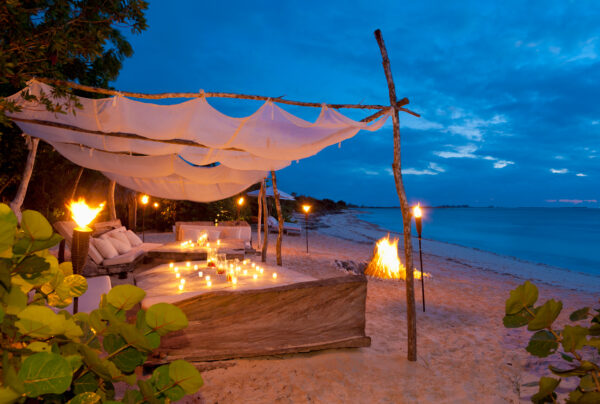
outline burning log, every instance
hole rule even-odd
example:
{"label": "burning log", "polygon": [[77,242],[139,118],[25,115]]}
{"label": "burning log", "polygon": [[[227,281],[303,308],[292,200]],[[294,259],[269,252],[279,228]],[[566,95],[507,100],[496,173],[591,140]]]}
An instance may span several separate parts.
{"label": "burning log", "polygon": [[[399,239],[397,238],[390,239],[389,233],[388,235],[377,242],[374,248],[373,257],[365,270],[365,275],[371,276],[384,279],[406,279],[406,269],[400,260],[398,254],[398,245]],[[414,271],[414,276],[419,279],[421,275],[420,272]],[[430,275],[425,272],[424,277],[430,277]]]}

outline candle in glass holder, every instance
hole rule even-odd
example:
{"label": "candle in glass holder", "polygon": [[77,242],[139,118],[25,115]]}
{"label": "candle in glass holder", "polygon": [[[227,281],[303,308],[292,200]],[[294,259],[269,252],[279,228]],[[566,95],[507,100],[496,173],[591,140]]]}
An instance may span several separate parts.
{"label": "candle in glass holder", "polygon": [[181,276],[182,275],[178,272],[176,272],[176,278],[178,278],[178,280]]}
{"label": "candle in glass holder", "polygon": [[237,284],[237,277],[232,277],[232,282],[234,285]]}
{"label": "candle in glass holder", "polygon": [[273,273],[272,277],[274,278],[272,279],[276,279],[277,277],[277,273]]}
{"label": "candle in glass holder", "polygon": [[205,279],[208,281],[211,279],[210,275],[206,275]]}
{"label": "candle in glass holder", "polygon": [[263,268],[260,268],[259,272],[262,274],[264,272]]}
{"label": "candle in glass holder", "polygon": [[179,284],[178,289],[179,287],[179,289],[181,292],[184,288],[184,284]]}
{"label": "candle in glass holder", "polygon": [[199,277],[203,277],[203,272],[201,271],[199,271],[198,274]]}
{"label": "candle in glass holder", "polygon": [[191,264],[188,260],[186,263],[186,267],[188,267],[188,269],[191,265]]}
{"label": "candle in glass holder", "polygon": [[196,263],[194,266],[194,270],[198,270],[198,266]]}
{"label": "candle in glass holder", "polygon": [[169,264],[169,268],[173,268],[174,267],[174,263],[172,262],[170,263]]}
{"label": "candle in glass holder", "polygon": [[178,272],[179,268],[178,267],[174,267],[174,272]]}
{"label": "candle in glass holder", "polygon": [[255,281],[258,277],[258,275],[256,274],[255,275],[254,273],[253,278]]}
{"label": "candle in glass holder", "polygon": [[209,287],[212,286],[212,283],[209,279],[207,282],[207,286]]}
{"label": "candle in glass holder", "polygon": [[245,268],[243,271],[243,275],[247,275],[247,271]]}

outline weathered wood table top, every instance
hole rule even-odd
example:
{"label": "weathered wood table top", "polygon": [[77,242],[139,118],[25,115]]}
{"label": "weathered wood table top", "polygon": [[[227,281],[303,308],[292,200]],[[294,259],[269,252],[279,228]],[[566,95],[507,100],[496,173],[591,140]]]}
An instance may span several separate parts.
{"label": "weathered wood table top", "polygon": [[[231,292],[258,289],[265,289],[297,283],[316,280],[315,278],[284,267],[265,265],[259,261],[254,263],[263,269],[262,274],[249,264],[244,266],[240,264],[242,269],[237,275],[237,285],[227,281],[226,274],[217,274],[216,268],[207,266],[207,261],[189,261],[189,267],[185,261],[175,262],[173,267],[177,267],[181,277],[177,278],[174,269],[169,267],[169,263],[162,264],[136,275],[137,285],[146,291],[146,296],[142,303],[144,309],[158,302],[174,303],[207,293],[222,291],[227,291]],[[182,290],[178,289],[182,279],[186,279]],[[209,287],[206,276],[210,277],[211,284]],[[196,264],[199,269],[193,269]],[[272,277],[275,272],[276,278]]]}
{"label": "weathered wood table top", "polygon": [[[157,259],[164,260],[172,260],[170,261],[180,260],[184,261],[189,260],[206,260],[207,256],[207,247],[194,245],[195,246],[182,246],[180,242],[170,242],[162,245],[147,252],[147,256]],[[233,241],[223,241],[217,249],[217,254],[226,254],[228,259],[238,258],[243,259],[245,254],[244,243],[242,242],[237,242]]]}

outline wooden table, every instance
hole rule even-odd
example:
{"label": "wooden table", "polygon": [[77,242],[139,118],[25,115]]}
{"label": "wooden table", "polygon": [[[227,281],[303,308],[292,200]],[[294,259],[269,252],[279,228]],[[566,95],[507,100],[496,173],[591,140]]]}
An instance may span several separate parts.
{"label": "wooden table", "polygon": [[[207,248],[195,245],[190,247],[186,246],[182,246],[180,242],[171,242],[173,243],[168,243],[147,252],[146,256],[153,259],[163,261],[190,261],[207,260]],[[245,251],[243,244],[239,245],[239,243],[223,242],[221,246],[218,248],[217,253],[227,255],[227,259],[244,259]]]}
{"label": "wooden table", "polygon": [[[159,302],[167,302],[178,305],[186,314],[190,323],[186,329],[163,337],[158,350],[163,362],[181,358],[193,361],[205,361],[308,351],[331,348],[362,347],[370,346],[370,338],[365,335],[365,310],[367,283],[365,276],[342,276],[337,278],[319,279],[283,267],[263,266],[263,274],[254,279],[251,269],[246,276],[240,274],[236,285],[227,282],[225,276],[217,275],[215,269],[207,268],[205,262],[190,262],[190,266],[199,265],[198,270],[178,269],[186,281],[182,292],[177,288],[181,281],[167,265],[161,265],[137,275],[137,284],[148,293],[141,305],[145,308]],[[208,273],[213,285],[208,287],[205,277]],[[203,277],[198,277],[198,271],[203,272]]]}

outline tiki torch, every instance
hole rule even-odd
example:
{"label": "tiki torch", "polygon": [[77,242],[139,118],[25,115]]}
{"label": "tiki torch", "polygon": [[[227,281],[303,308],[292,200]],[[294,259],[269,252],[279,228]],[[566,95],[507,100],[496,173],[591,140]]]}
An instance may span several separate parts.
{"label": "tiki torch", "polygon": [[149,201],[149,196],[147,195],[143,195],[141,198],[141,202],[143,206],[142,219],[142,228],[143,242],[145,242],[145,213],[146,207]]}
{"label": "tiki torch", "polygon": [[243,206],[244,202],[244,198],[242,195],[237,201],[237,219],[240,220],[241,208]]}
{"label": "tiki torch", "polygon": [[307,254],[309,252],[308,247],[308,216],[311,209],[311,205],[305,204],[301,206],[305,214],[305,225],[306,245],[306,250]]}
{"label": "tiki torch", "polygon": [[423,312],[425,312],[425,303],[424,280],[423,266],[422,253],[422,247],[421,243],[422,235],[422,211],[420,207],[420,203],[413,208],[413,216],[415,217],[415,221],[418,237],[419,247],[420,269],[421,274],[422,294],[422,298]]}
{"label": "tiki torch", "polygon": [[[97,208],[90,208],[81,197],[77,202],[73,201],[68,206],[73,218],[77,225],[73,231],[71,249],[71,255],[73,270],[73,274],[81,274],[88,255],[90,238],[93,230],[88,226],[95,218],[98,213],[102,210],[104,204],[100,204]],[[74,297],[73,308],[73,313],[77,313],[78,300]]]}

